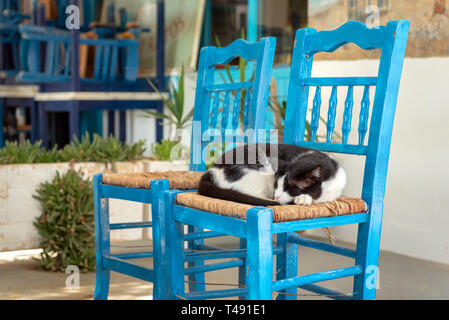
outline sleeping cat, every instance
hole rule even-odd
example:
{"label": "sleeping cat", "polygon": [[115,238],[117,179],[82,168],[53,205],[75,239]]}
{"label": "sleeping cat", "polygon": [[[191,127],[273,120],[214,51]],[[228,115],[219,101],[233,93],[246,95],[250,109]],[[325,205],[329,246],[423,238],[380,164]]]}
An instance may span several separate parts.
{"label": "sleeping cat", "polygon": [[243,146],[227,151],[202,177],[199,184],[199,194],[206,196],[257,206],[270,206],[290,204],[306,205],[316,202],[332,201],[340,196],[346,182],[346,175],[344,169],[330,156],[317,150],[307,149],[292,145],[281,144],[277,145],[269,144]]}

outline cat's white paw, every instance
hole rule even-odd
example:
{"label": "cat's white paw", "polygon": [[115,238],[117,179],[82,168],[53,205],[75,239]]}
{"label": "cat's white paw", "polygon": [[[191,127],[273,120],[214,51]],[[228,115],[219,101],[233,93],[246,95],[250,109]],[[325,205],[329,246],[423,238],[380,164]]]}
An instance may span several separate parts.
{"label": "cat's white paw", "polygon": [[302,194],[300,195],[294,199],[294,203],[298,205],[308,205],[312,204],[313,199],[312,198],[310,195],[304,194]]}

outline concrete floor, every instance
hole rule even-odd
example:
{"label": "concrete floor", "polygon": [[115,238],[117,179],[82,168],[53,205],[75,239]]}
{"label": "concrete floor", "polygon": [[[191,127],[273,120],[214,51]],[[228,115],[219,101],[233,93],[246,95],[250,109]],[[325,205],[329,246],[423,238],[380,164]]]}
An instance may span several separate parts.
{"label": "concrete floor", "polygon": [[[94,290],[95,272],[80,273],[80,289],[67,289],[65,283],[68,275],[64,273],[54,273],[37,270],[38,262],[32,259],[30,253],[15,254],[7,255],[0,253],[0,300],[21,299],[91,299]],[[449,299],[449,265],[443,265],[415,259],[387,252],[381,252],[380,259],[380,287],[377,294],[379,300],[401,299]],[[301,247],[299,259],[299,274],[305,274],[344,267],[353,266],[353,260],[335,255]],[[110,299],[152,299],[152,284],[113,272],[111,274]],[[206,275],[206,282],[223,284],[236,283],[237,275],[237,269],[231,269],[211,272]],[[352,278],[345,278],[321,283],[327,287],[345,293],[352,293]],[[113,244],[113,251],[118,252],[142,250],[147,243],[137,242]],[[211,239],[206,242],[219,247],[226,248],[235,246],[237,242],[233,237],[226,240]],[[327,299],[299,290],[300,299]],[[152,266],[152,259],[139,259],[137,263],[147,266]],[[233,287],[210,285],[207,289],[224,289]],[[348,246],[340,243],[339,245]]]}

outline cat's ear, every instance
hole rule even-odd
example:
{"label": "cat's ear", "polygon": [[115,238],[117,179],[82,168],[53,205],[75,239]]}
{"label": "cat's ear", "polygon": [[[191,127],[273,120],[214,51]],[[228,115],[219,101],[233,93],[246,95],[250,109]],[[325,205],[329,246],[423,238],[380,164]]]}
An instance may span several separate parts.
{"label": "cat's ear", "polygon": [[307,174],[307,177],[314,179],[316,181],[321,181],[323,177],[323,167],[320,165],[316,167]]}

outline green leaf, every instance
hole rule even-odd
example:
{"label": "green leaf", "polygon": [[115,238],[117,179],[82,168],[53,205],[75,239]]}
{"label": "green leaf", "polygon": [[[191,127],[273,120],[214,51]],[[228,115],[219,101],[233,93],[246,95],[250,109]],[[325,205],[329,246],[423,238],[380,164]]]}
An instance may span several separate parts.
{"label": "green leaf", "polygon": [[[94,232],[93,203],[93,191],[92,182],[88,179],[82,179],[81,172],[71,171],[61,175],[58,171],[52,181],[43,183],[37,188],[35,198],[39,200],[42,210],[42,215],[35,220],[34,225],[42,238],[41,246],[44,250],[41,254],[41,269],[55,271],[64,271],[68,265],[82,265],[85,271],[95,269],[95,248],[92,244],[92,239]],[[77,222],[82,218],[82,223]],[[85,148],[90,146],[84,144]]]}
{"label": "green leaf", "polygon": [[150,79],[147,80],[154,91],[159,93],[163,102],[166,107],[169,114],[165,114],[148,110],[142,110],[145,112],[145,116],[149,116],[158,119],[162,119],[167,120],[169,124],[174,124],[178,128],[183,128],[193,117],[193,112],[189,112],[184,116],[184,106],[185,98],[184,100],[185,88],[184,86],[185,82],[185,75],[184,66],[182,66],[180,76],[178,80],[177,86],[171,84],[168,93],[170,98],[165,99]]}

